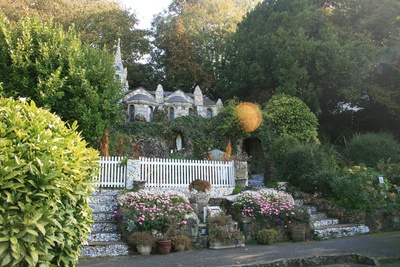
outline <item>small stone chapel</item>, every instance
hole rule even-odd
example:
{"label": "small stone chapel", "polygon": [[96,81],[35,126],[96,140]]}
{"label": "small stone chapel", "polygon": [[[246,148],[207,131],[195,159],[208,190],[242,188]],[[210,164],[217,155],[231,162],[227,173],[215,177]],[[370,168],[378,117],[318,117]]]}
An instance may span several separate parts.
{"label": "small stone chapel", "polygon": [[168,114],[168,118],[171,120],[175,118],[192,114],[196,114],[205,117],[212,117],[217,115],[223,106],[222,102],[220,99],[216,102],[203,95],[199,86],[196,86],[194,93],[186,93],[180,90],[172,91],[164,91],[162,85],[158,85],[155,91],[148,90],[142,87],[131,90],[130,91],[127,79],[127,68],[123,68],[120,45],[120,40],[118,40],[117,50],[115,55],[116,79],[121,82],[125,95],[121,101],[121,102],[126,108],[127,118],[127,122],[131,122],[143,118],[148,122],[152,121],[152,115],[155,110],[163,110]]}

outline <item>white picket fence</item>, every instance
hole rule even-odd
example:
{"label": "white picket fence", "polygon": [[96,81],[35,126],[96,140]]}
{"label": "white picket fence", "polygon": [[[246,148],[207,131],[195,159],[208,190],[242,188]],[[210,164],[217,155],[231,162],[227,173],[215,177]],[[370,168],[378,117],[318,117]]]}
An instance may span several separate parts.
{"label": "white picket fence", "polygon": [[219,161],[197,160],[164,159],[157,158],[140,158],[140,171],[142,180],[146,181],[146,187],[152,187],[173,188],[182,187],[187,188],[191,182],[197,179],[207,180],[211,183],[213,188],[220,188],[235,187],[234,171],[234,166],[232,161],[227,162]]}
{"label": "white picket fence", "polygon": [[113,157],[100,157],[100,164],[101,166],[99,175],[95,184],[98,187],[125,187],[126,185],[127,168],[126,164],[121,166],[121,162],[123,159],[123,157],[111,156]]}
{"label": "white picket fence", "polygon": [[[227,188],[235,186],[234,169],[234,165],[232,161],[227,162],[219,161],[197,160],[164,159],[156,158],[139,158],[140,174],[139,180],[146,181],[145,186],[153,188],[175,188],[179,187],[186,188],[193,181],[197,179],[207,180],[211,183],[213,188]],[[100,163],[102,167],[96,185],[100,187],[125,187],[127,178],[127,165],[121,165],[122,157],[101,157]]]}

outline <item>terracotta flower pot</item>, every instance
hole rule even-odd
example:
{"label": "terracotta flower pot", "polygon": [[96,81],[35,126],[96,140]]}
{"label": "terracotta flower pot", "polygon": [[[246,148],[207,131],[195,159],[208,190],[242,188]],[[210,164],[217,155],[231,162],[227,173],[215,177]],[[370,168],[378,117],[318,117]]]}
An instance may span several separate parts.
{"label": "terracotta flower pot", "polygon": [[157,246],[157,250],[159,254],[166,255],[164,254],[169,254],[171,250],[171,240],[160,240],[156,241]]}

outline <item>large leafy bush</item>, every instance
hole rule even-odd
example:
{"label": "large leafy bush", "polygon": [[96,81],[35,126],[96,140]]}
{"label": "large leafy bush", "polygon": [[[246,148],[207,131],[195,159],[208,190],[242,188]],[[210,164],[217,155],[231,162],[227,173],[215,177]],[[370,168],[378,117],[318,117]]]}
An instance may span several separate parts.
{"label": "large leafy bush", "polygon": [[342,170],[341,174],[335,177],[330,181],[331,189],[333,193],[333,200],[338,204],[346,208],[351,209],[364,211],[383,210],[385,209],[387,203],[385,201],[386,188],[382,185],[378,185],[378,173],[374,172],[373,169],[362,166],[355,166],[351,168]]}
{"label": "large leafy bush", "polygon": [[92,189],[92,178],[96,173],[98,165],[98,154],[95,150],[86,148],[86,143],[76,131],[77,127],[75,122],[70,128],[56,116],[46,110],[37,108],[33,102],[28,104],[8,99],[0,99],[0,266],[75,266],[80,253],[80,247],[89,232],[91,211],[87,201]]}
{"label": "large leafy bush", "polygon": [[114,58],[108,53],[92,47],[88,44],[83,44],[78,37],[76,31],[71,27],[67,32],[62,29],[61,25],[55,25],[50,22],[45,22],[35,16],[22,18],[16,23],[11,23],[0,13],[0,80],[3,84],[4,96],[9,97],[23,96],[33,100],[38,106],[47,108],[71,124],[76,120],[79,121],[79,130],[91,146],[96,146],[99,139],[103,134],[106,125],[115,125],[122,117],[120,111],[121,106],[116,104],[122,97],[120,93],[120,84],[115,78]]}
{"label": "large leafy bush", "polygon": [[299,187],[301,191],[312,193],[316,191],[328,190],[329,184],[328,178],[335,174],[336,165],[335,158],[322,147],[320,145],[307,143],[308,144],[299,145],[291,149],[289,149],[285,155],[284,160],[277,168],[278,175],[281,180],[290,182],[291,185]]}
{"label": "large leafy bush", "polygon": [[317,130],[318,126],[318,121],[316,117],[305,103],[299,99],[295,97],[282,94],[276,94],[267,103],[263,109],[266,122],[278,135],[283,135],[283,134],[292,136],[302,141],[319,143]]}
{"label": "large leafy bush", "polygon": [[362,164],[368,167],[374,167],[382,160],[388,160],[390,157],[393,163],[400,161],[400,144],[391,133],[385,132],[380,133],[373,133],[357,134],[352,137],[349,141],[347,145],[346,152],[348,159],[356,164]]}

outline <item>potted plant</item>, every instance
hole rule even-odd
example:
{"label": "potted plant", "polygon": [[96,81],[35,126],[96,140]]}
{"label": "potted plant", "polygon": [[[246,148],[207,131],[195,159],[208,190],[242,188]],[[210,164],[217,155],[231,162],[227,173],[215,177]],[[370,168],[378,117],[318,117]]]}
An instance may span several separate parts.
{"label": "potted plant", "polygon": [[128,243],[131,245],[136,246],[136,248],[140,254],[145,255],[149,255],[151,252],[152,247],[154,247],[156,239],[153,235],[147,232],[133,232],[128,238]]}
{"label": "potted plant", "polygon": [[191,241],[187,236],[183,235],[176,235],[178,236],[173,236],[171,239],[172,246],[176,252],[180,252],[185,250],[189,250]]}
{"label": "potted plant", "polygon": [[230,216],[222,213],[221,214],[208,218],[208,231],[210,246],[211,249],[217,249],[237,247],[244,245],[244,237],[242,233],[236,228]]}
{"label": "potted plant", "polygon": [[169,254],[171,250],[172,244],[170,235],[167,233],[157,233],[156,240],[157,253],[162,254],[162,255]]}
{"label": "potted plant", "polygon": [[195,180],[189,184],[189,191],[193,192],[193,189],[197,190],[198,192],[207,193],[205,192],[211,190],[211,184],[210,182],[205,180],[198,179],[196,180]]}
{"label": "potted plant", "polygon": [[[196,180],[195,180],[189,184],[189,190],[191,193],[190,199],[191,203],[208,203],[209,200],[211,196],[210,194],[207,194],[207,191],[211,190],[211,184],[210,182],[205,180],[198,179]],[[192,191],[195,190],[193,194]]]}

